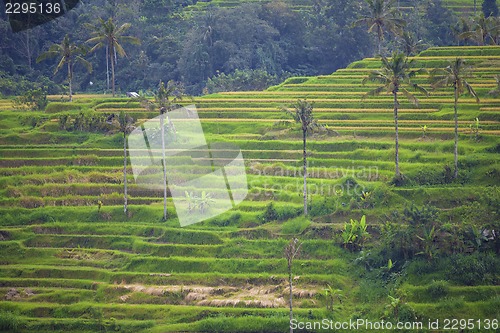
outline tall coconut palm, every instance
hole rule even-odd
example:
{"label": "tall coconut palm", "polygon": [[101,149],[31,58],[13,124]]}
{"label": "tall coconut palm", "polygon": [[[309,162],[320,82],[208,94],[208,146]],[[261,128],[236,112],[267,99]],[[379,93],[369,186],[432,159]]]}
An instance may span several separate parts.
{"label": "tall coconut palm", "polygon": [[406,24],[404,20],[397,17],[397,10],[394,5],[395,0],[365,0],[369,9],[369,14],[361,17],[353,24],[358,25],[365,24],[369,27],[367,32],[376,34],[378,41],[378,54],[381,54],[381,46],[386,31],[398,34],[402,33],[402,29]]}
{"label": "tall coconut palm", "polygon": [[418,40],[415,35],[415,34],[406,31],[401,35],[400,42],[401,48],[407,56],[413,56],[423,49],[427,45],[422,41],[424,40]]}
{"label": "tall coconut palm", "polygon": [[471,19],[470,23],[469,30],[461,33],[459,36],[462,39],[467,40],[469,39],[475,41],[478,45],[482,46],[487,45],[495,45],[497,41],[498,30],[498,24],[497,19],[493,16],[487,17],[482,13]]}
{"label": "tall coconut palm", "polygon": [[307,148],[306,143],[307,133],[319,126],[316,120],[313,115],[313,104],[312,104],[305,100],[299,100],[294,104],[292,106],[294,110],[292,111],[286,108],[282,108],[288,114],[293,117],[294,121],[301,124],[303,142],[303,185],[304,207],[304,215],[308,215],[307,206]]}
{"label": "tall coconut palm", "polygon": [[124,166],[123,170],[124,178],[124,212],[126,215],[128,208],[128,204],[127,181],[127,141],[126,137],[133,129],[133,118],[125,114],[125,112],[121,111],[118,117],[119,124],[120,130],[123,134],[124,148]]}
{"label": "tall coconut palm", "polygon": [[442,87],[453,87],[454,91],[454,114],[455,130],[454,153],[454,163],[455,167],[454,172],[454,178],[458,178],[458,99],[460,95],[466,92],[475,98],[477,103],[480,101],[477,94],[471,85],[466,80],[472,76],[472,66],[467,66],[464,60],[460,58],[456,58],[454,61],[450,61],[448,66],[445,68],[438,68],[431,71],[431,86],[435,89]]}
{"label": "tall coconut palm", "polygon": [[496,87],[488,92],[488,95],[490,95],[496,98],[500,96],[500,74],[498,74],[494,76],[496,83]]}
{"label": "tall coconut palm", "polygon": [[87,43],[96,44],[92,47],[91,52],[101,48],[106,48],[106,58],[107,72],[108,90],[109,88],[109,63],[111,63],[112,83],[112,93],[115,97],[115,65],[117,61],[117,54],[121,57],[125,57],[126,53],[122,45],[126,43],[138,45],[140,41],[138,38],[130,36],[124,36],[123,33],[130,28],[131,24],[129,23],[125,23],[120,26],[116,25],[112,17],[105,21],[100,17],[97,25],[87,25],[87,27],[91,29],[91,33],[93,37],[87,40]]}
{"label": "tall coconut palm", "polygon": [[169,118],[168,113],[179,106],[177,102],[185,96],[182,89],[172,81],[169,81],[166,86],[161,80],[158,89],[155,94],[154,101],[150,101],[145,99],[141,101],[144,107],[152,111],[159,111],[160,115],[160,125],[162,149],[163,180],[164,200],[164,208],[163,219],[167,220],[167,190],[166,167],[165,144],[165,117],[166,115],[169,126],[169,130],[172,131],[174,141],[176,136],[175,129]]}
{"label": "tall coconut palm", "polygon": [[367,82],[377,82],[383,84],[369,92],[362,97],[364,98],[377,95],[383,92],[393,94],[395,132],[395,180],[397,184],[401,179],[401,175],[399,165],[399,141],[398,118],[398,111],[399,107],[398,94],[402,93],[411,103],[418,105],[418,100],[413,94],[408,91],[407,87],[428,95],[428,91],[424,88],[413,82],[412,79],[419,73],[425,72],[423,69],[411,70],[414,65],[414,60],[410,60],[402,53],[394,53],[392,58],[381,57],[382,65],[380,70],[372,71],[363,81],[363,85]]}
{"label": "tall coconut palm", "polygon": [[73,97],[72,84],[74,64],[78,63],[82,65],[90,72],[92,71],[92,64],[83,58],[86,53],[86,48],[71,42],[68,34],[66,34],[61,43],[50,46],[48,50],[40,55],[37,59],[37,63],[49,58],[60,57],[59,62],[54,71],[54,75],[66,64],[68,73],[69,99],[71,102]]}

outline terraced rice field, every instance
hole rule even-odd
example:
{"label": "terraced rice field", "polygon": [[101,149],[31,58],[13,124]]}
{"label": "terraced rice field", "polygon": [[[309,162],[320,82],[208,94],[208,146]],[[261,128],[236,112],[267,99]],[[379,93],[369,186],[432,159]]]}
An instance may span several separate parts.
{"label": "terraced rice field", "polygon": [[[196,3],[185,8],[185,12],[188,13],[203,11],[210,5],[225,8],[231,8],[240,5],[244,1],[238,0],[212,0],[210,1],[197,1]],[[444,7],[445,6],[458,14],[469,14],[474,12],[474,2],[471,0],[443,0]],[[308,0],[285,0],[284,2],[288,4],[292,9],[298,11],[309,10],[313,4],[313,2]],[[396,3],[402,11],[411,10],[415,4],[414,2],[406,0],[401,0]],[[269,2],[268,0],[245,0],[244,3],[256,3]],[[481,2],[478,1],[477,6],[477,11],[481,12]]]}
{"label": "terraced rice field", "polygon": [[[129,168],[129,214],[123,214],[123,151],[121,134],[61,130],[58,118],[64,114],[76,116],[81,112],[108,114],[123,111],[140,121],[157,116],[130,99],[76,94],[74,103],[57,102],[61,96],[53,96],[46,112],[15,111],[10,100],[0,100],[0,295],[0,323],[16,332],[86,332],[109,331],[136,332],[288,332],[287,267],[282,251],[290,238],[297,236],[304,242],[293,272],[295,317],[304,320],[370,318],[376,321],[384,312],[387,295],[362,278],[356,260],[361,254],[343,250],[336,237],[347,221],[366,215],[374,243],[392,213],[410,204],[437,206],[441,217],[454,224],[486,197],[499,199],[500,100],[487,95],[496,86],[493,76],[500,73],[500,47],[432,48],[415,59],[428,69],[464,51],[476,68],[474,77],[469,80],[482,97],[479,104],[469,97],[461,97],[459,106],[460,156],[460,181],[443,185],[445,166],[453,166],[453,91],[447,88],[420,97],[418,107],[401,99],[400,146],[401,169],[409,181],[402,188],[389,185],[394,173],[392,97],[384,95],[360,99],[373,86],[360,84],[364,76],[380,64],[377,59],[365,59],[327,76],[292,78],[263,92],[230,92],[198,97],[188,103],[196,104],[208,142],[230,142],[240,147],[245,159],[249,188],[247,199],[231,211],[202,223],[180,228],[173,204],[169,198],[167,221],[162,221],[162,191],[145,190],[135,184]],[[498,285],[450,286],[446,297],[430,295],[434,275],[415,272],[398,287],[421,320],[452,318],[499,318],[499,289]],[[301,218],[302,154],[301,132],[279,108],[290,104],[301,97],[315,103],[314,115],[325,127],[309,136],[308,148],[311,221]],[[342,302],[335,301],[333,309],[326,308],[325,288],[340,289]],[[263,216],[271,201],[279,215],[267,222]],[[416,80],[429,89],[425,74]],[[363,199],[363,192],[374,193],[370,202]],[[40,119],[35,125],[26,122],[27,117]],[[474,133],[475,119],[479,119],[479,130]]]}

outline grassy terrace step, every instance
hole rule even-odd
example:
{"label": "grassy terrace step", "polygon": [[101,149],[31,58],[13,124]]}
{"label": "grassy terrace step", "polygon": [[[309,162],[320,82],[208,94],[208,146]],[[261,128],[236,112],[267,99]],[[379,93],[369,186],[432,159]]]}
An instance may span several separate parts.
{"label": "grassy terrace step", "polygon": [[[154,305],[146,304],[142,305],[124,304],[110,304],[83,302],[70,305],[60,305],[49,303],[34,304],[29,302],[17,302],[13,303],[5,302],[0,302],[0,308],[6,310],[8,309],[21,311],[21,315],[35,318],[40,317],[71,318],[79,318],[97,319],[92,313],[99,308],[106,319],[112,317],[118,320],[128,319],[137,321],[152,320],[165,320],[166,316],[177,317],[181,318],[186,316],[194,318],[202,318],[210,314],[225,313],[236,315],[265,315],[276,316],[277,311],[283,311],[283,316],[286,316],[286,307],[278,310],[272,309],[262,309],[228,308],[222,309],[207,307],[203,307],[160,305]],[[307,315],[307,310],[303,310],[297,309],[297,315]]]}
{"label": "grassy terrace step", "polygon": [[[165,243],[157,238],[142,239],[137,237],[118,237],[114,235],[89,235],[81,236],[66,234],[68,235],[40,235],[32,237],[23,242],[26,247],[34,247],[51,248],[60,249],[54,255],[64,259],[76,258],[84,263],[85,261],[116,260],[116,264],[110,262],[109,266],[119,265],[129,256],[119,255],[113,251],[105,251],[109,249],[125,250],[138,254],[149,254],[156,257],[182,256],[204,258],[210,257],[217,258],[247,258],[260,259],[269,258],[280,259],[282,255],[281,250],[286,245],[287,241],[283,239],[267,239],[251,240],[243,238],[239,238],[224,240],[224,244],[202,245],[177,242],[175,243]],[[338,247],[330,240],[304,240],[302,258],[309,259],[326,259],[339,252]],[[72,248],[78,248],[78,250],[68,250]]]}
{"label": "grassy terrace step", "polygon": [[[91,278],[97,274],[93,273],[87,278],[79,279],[70,277],[68,278],[60,278],[52,277],[48,278],[36,277],[0,277],[0,287],[5,288],[41,287],[52,288],[98,290],[101,286],[124,284],[165,285],[202,285],[211,287],[222,286],[240,286],[248,284],[259,285],[279,284],[287,281],[287,274],[272,274],[266,272],[258,273],[223,273],[217,272],[201,273],[197,272],[179,273],[127,272],[110,272],[102,281]],[[334,285],[340,287],[348,286],[353,282],[349,278],[342,274],[333,274],[325,271],[321,274],[308,274],[300,275],[298,280],[302,284]],[[50,269],[41,267],[40,269],[50,275]],[[58,273],[61,274],[71,274],[68,272]],[[54,272],[57,270],[53,267]]]}
{"label": "grassy terrace step", "polygon": [[433,284],[425,286],[419,286],[407,285],[403,288],[408,292],[408,300],[417,303],[425,303],[431,301],[435,301],[453,297],[460,297],[467,302],[472,302],[490,300],[500,297],[500,286],[447,286],[440,295],[433,292]]}

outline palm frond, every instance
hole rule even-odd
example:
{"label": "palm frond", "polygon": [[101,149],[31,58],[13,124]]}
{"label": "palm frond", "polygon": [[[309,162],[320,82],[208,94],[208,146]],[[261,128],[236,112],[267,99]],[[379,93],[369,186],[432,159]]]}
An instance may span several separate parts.
{"label": "palm frond", "polygon": [[37,57],[36,62],[38,63],[47,59],[55,57],[59,55],[60,53],[61,52],[51,51],[50,50],[41,54]]}
{"label": "palm frond", "polygon": [[466,88],[469,94],[475,98],[477,103],[481,102],[477,94],[473,88],[468,82],[464,80],[463,83],[463,84]]}
{"label": "palm frond", "polygon": [[127,56],[125,51],[121,45],[117,42],[115,42],[113,46],[114,46],[115,49],[119,56],[120,55],[121,57],[125,57]]}
{"label": "palm frond", "polygon": [[88,72],[92,72],[92,64],[88,61],[84,59],[84,58],[80,56],[76,56],[75,59],[75,61],[81,64],[86,68]]}
{"label": "palm frond", "polygon": [[415,83],[412,83],[411,85],[415,91],[419,92],[427,96],[429,96],[429,91],[425,88]]}
{"label": "palm frond", "polygon": [[419,102],[417,98],[405,88],[401,87],[400,90],[407,99],[413,104],[418,105]]}
{"label": "palm frond", "polygon": [[121,36],[120,39],[122,42],[131,44],[136,45],[140,45],[141,43],[140,39],[136,37],[130,36]]}
{"label": "palm frond", "polygon": [[369,91],[365,94],[362,96],[362,100],[366,99],[367,97],[374,96],[378,95],[384,91],[387,91],[387,86],[380,86],[376,88]]}
{"label": "palm frond", "polygon": [[62,57],[59,62],[54,71],[54,74],[56,74],[66,63],[68,61],[66,57]]}

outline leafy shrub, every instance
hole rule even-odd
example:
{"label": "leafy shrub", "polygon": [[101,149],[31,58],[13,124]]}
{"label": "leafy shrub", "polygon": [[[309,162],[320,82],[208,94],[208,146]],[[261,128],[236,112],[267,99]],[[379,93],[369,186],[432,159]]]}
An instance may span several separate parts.
{"label": "leafy shrub", "polygon": [[48,103],[47,98],[47,91],[43,88],[34,89],[25,91],[21,96],[17,97],[14,101],[15,106],[22,109],[26,108],[33,111],[39,111],[44,110]]}
{"label": "leafy shrub", "polygon": [[[452,257],[451,261],[452,263],[448,274],[448,278],[453,281],[462,284],[472,286],[487,283],[491,283],[494,275],[500,266],[500,261],[498,258],[490,257],[487,254],[475,253],[471,255],[467,255],[459,254]],[[489,265],[493,265],[491,269]]]}
{"label": "leafy shrub", "polygon": [[272,75],[263,70],[240,70],[236,69],[234,73],[229,74],[221,73],[213,77],[208,79],[206,87],[209,93],[213,93],[227,91],[240,91],[259,90],[263,90],[273,84],[277,84],[278,78],[274,75]]}
{"label": "leafy shrub", "polygon": [[45,112],[48,113],[55,113],[69,111],[78,111],[82,109],[82,105],[77,104],[73,103],[59,102],[50,102],[52,103],[48,103],[47,107],[45,108]]}
{"label": "leafy shrub", "polygon": [[313,201],[309,207],[309,214],[314,217],[315,216],[322,216],[334,213],[337,209],[337,201],[332,197],[323,197],[323,201]]}
{"label": "leafy shrub", "polygon": [[286,222],[282,225],[282,233],[287,234],[299,234],[303,232],[310,224],[310,221],[306,218],[302,216],[293,219]]}
{"label": "leafy shrub", "polygon": [[20,323],[19,319],[17,317],[14,313],[10,312],[2,312],[4,311],[0,312],[0,330],[3,331],[7,331],[11,330],[12,331],[16,331],[19,329]]}
{"label": "leafy shrub", "polygon": [[276,209],[278,216],[278,220],[282,221],[297,217],[298,216],[302,214],[302,209],[288,206],[284,206],[277,209]]}
{"label": "leafy shrub", "polygon": [[30,115],[32,116],[21,116],[19,117],[20,123],[21,125],[26,126],[30,126],[34,128],[43,124],[48,120],[48,117],[42,116],[36,116]]}
{"label": "leafy shrub", "polygon": [[268,222],[273,221],[278,219],[278,213],[274,207],[273,204],[273,202],[270,202],[266,207],[266,209],[262,216],[262,220],[265,222]]}
{"label": "leafy shrub", "polygon": [[406,207],[403,212],[405,221],[406,221],[412,226],[421,226],[430,225],[434,223],[437,218],[437,214],[438,212],[436,208],[432,206],[428,205],[422,206],[424,207],[419,208],[413,205],[409,206],[411,207]]}
{"label": "leafy shrub", "polygon": [[427,287],[426,291],[431,299],[435,300],[441,298],[448,296],[450,290],[448,282],[440,280],[438,281],[434,281]]}

